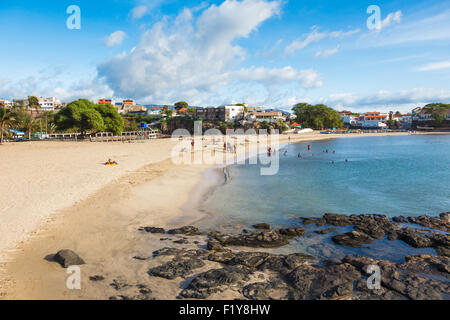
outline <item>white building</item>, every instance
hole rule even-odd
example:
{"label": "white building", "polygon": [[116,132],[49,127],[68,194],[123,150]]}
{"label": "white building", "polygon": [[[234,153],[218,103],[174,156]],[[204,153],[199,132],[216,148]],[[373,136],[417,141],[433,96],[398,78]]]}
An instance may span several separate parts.
{"label": "white building", "polygon": [[271,123],[275,123],[279,121],[280,120],[285,121],[286,119],[282,112],[278,111],[273,111],[269,112],[256,112],[250,113],[247,120],[251,122],[256,121],[262,122],[265,121]]}
{"label": "white building", "polygon": [[360,115],[360,116],[357,123],[363,128],[371,129],[382,128],[386,128],[387,126],[386,122],[387,123],[389,116],[386,114],[382,114],[379,112],[370,112]]}
{"label": "white building", "polygon": [[56,109],[61,107],[62,105],[61,101],[58,99],[54,97],[45,98],[41,97],[39,97],[38,100],[41,112],[42,111],[53,111]]}
{"label": "white building", "polygon": [[227,106],[222,106],[225,108],[225,112],[226,116],[225,121],[238,121],[244,119],[245,111],[245,107],[243,106],[229,105],[225,105]]}

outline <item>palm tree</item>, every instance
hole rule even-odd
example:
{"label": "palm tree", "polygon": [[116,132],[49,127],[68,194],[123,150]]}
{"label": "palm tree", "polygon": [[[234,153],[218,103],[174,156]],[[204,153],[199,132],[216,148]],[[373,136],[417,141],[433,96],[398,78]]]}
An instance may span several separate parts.
{"label": "palm tree", "polygon": [[4,134],[5,126],[8,126],[14,119],[10,111],[2,105],[0,105],[0,144],[3,144],[4,138]]}
{"label": "palm tree", "polygon": [[30,117],[33,118],[33,108],[36,109],[38,115],[40,110],[39,99],[35,96],[29,96],[28,99],[28,106],[30,110]]}

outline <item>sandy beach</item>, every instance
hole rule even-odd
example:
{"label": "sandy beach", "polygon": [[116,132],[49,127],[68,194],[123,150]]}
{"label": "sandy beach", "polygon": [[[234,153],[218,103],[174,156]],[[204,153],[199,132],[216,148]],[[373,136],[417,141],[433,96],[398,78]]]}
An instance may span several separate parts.
{"label": "sandy beach", "polygon": [[[71,142],[45,142],[0,145],[0,157],[2,165],[2,182],[0,186],[0,258],[0,299],[106,299],[114,294],[114,288],[107,289],[89,280],[89,276],[102,275],[110,281],[123,279],[129,282],[150,286],[154,295],[161,299],[175,299],[180,285],[174,281],[171,286],[164,280],[147,277],[148,263],[136,264],[132,257],[150,256],[151,252],[162,247],[160,235],[143,235],[137,231],[142,225],[168,228],[186,225],[200,218],[202,213],[196,210],[196,205],[207,193],[209,189],[223,182],[223,173],[212,165],[175,165],[170,158],[171,150],[178,143],[169,139],[161,139],[139,144]],[[78,253],[88,263],[82,267],[82,290],[68,290],[66,286],[67,272],[57,263],[49,261],[48,256],[62,249],[71,249]],[[316,133],[304,135],[292,135],[290,142],[321,140],[340,137],[341,135],[323,135]],[[101,164],[109,158],[119,161],[119,166],[109,167]],[[289,136],[281,136],[280,143],[289,142]],[[164,260],[158,259],[151,263],[157,264]],[[178,246],[171,241],[167,246]],[[206,245],[199,240],[198,246]],[[171,236],[169,240],[180,239]],[[355,135],[342,135],[348,137]]]}

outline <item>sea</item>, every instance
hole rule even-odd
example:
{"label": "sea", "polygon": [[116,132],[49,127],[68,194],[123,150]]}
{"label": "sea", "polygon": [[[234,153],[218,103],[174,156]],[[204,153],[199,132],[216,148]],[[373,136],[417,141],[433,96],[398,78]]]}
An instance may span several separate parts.
{"label": "sea", "polygon": [[[450,135],[393,135],[379,136],[342,138],[300,143],[290,143],[283,146],[279,153],[280,161],[278,174],[267,176],[261,175],[261,166],[252,164],[228,166],[231,179],[226,183],[215,188],[209,195],[201,206],[201,210],[208,215],[197,223],[202,227],[212,229],[234,229],[245,228],[255,223],[265,222],[275,226],[302,226],[301,217],[321,217],[324,213],[353,214],[383,214],[390,217],[399,216],[439,215],[439,213],[450,211]],[[392,261],[395,250],[399,250],[398,260],[410,251],[414,254],[428,253],[434,249],[410,250],[402,241],[396,241],[397,247],[390,244],[388,252],[382,245],[377,254],[370,254],[377,250],[375,245],[364,254],[378,258],[388,256]],[[291,252],[306,252],[327,256],[324,252],[311,252],[311,247],[318,243],[329,244],[331,235],[325,240],[313,235],[310,243],[304,239],[287,247],[284,251]],[[342,254],[357,253],[359,249],[344,249]],[[310,144],[312,151],[307,151]]]}

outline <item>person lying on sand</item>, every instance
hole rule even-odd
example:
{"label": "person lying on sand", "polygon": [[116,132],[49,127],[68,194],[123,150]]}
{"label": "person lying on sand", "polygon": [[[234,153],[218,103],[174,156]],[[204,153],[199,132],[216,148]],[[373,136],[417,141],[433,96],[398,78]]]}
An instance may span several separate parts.
{"label": "person lying on sand", "polygon": [[111,159],[107,159],[109,160],[104,164],[107,165],[118,165],[118,162],[116,161],[112,161]]}

